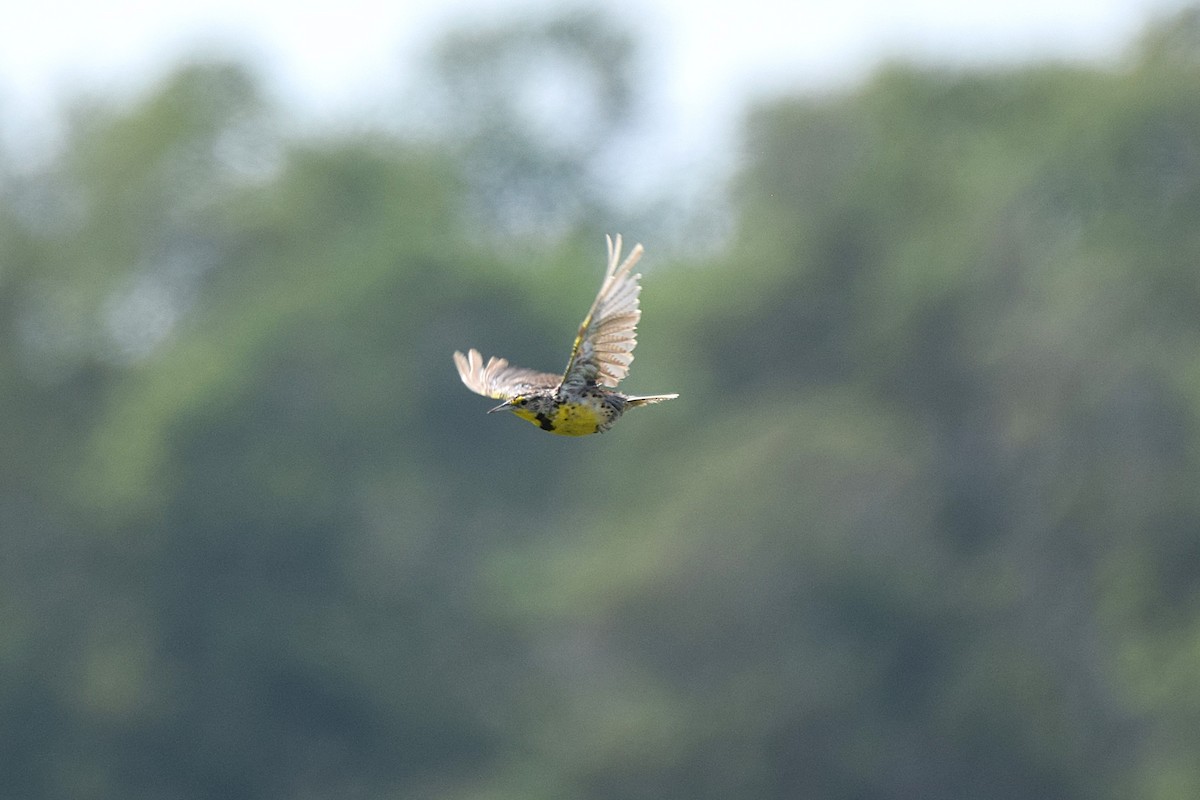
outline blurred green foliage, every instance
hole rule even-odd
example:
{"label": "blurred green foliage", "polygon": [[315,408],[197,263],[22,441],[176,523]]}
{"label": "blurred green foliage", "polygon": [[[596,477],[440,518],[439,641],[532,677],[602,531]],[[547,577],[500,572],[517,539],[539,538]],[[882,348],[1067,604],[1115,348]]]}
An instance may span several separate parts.
{"label": "blurred green foliage", "polygon": [[[682,392],[681,401],[631,416],[607,436],[565,441],[493,416],[457,382],[448,354],[471,344],[540,369],[558,366],[602,266],[601,232],[632,214],[617,195],[587,188],[607,162],[595,152],[635,117],[636,42],[610,23],[586,17],[448,38],[435,61],[445,132],[421,138],[363,134],[299,141],[242,67],[187,65],[132,106],[95,101],[72,110],[61,155],[34,169],[5,161],[0,186],[0,757],[6,796],[26,798],[687,798],[1195,798],[1200,791],[1200,272],[1200,12],[1186,12],[1151,29],[1120,69],[1042,64],[988,75],[889,65],[853,92],[765,101],[749,113],[730,242],[701,261],[664,263],[651,228],[623,231],[648,245],[641,346],[630,389]],[[562,65],[588,113],[556,141],[524,112],[531,74]]]}

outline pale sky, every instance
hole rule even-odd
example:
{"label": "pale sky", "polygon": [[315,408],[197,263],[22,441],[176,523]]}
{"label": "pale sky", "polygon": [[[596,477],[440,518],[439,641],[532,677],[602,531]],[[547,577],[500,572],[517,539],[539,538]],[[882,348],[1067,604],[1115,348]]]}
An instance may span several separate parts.
{"label": "pale sky", "polygon": [[[520,11],[564,7],[550,0],[341,0],[337,3],[297,0],[28,0],[8,5],[0,25],[0,128],[8,137],[25,135],[53,116],[54,105],[72,87],[131,93],[153,82],[170,64],[191,53],[216,51],[241,57],[256,65],[278,95],[316,123],[350,117],[395,95],[423,49],[440,32],[467,21],[509,18]],[[945,63],[1010,63],[1030,58],[1112,59],[1147,21],[1186,4],[1180,0],[909,0],[794,0],[600,0],[592,4],[624,19],[643,34],[651,66],[659,77],[663,117],[678,129],[668,133],[686,150],[696,131],[718,132],[727,127],[748,93],[792,88],[816,89],[846,85],[863,76],[883,57],[900,56]]]}

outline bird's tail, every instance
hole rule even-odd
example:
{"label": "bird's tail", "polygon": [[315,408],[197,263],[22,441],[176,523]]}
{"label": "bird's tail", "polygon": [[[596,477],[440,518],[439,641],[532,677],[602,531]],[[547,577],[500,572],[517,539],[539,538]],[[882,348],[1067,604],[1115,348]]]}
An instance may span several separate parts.
{"label": "bird's tail", "polygon": [[655,404],[663,401],[678,398],[678,394],[673,393],[659,395],[628,397],[626,401],[629,407],[638,407],[638,406]]}

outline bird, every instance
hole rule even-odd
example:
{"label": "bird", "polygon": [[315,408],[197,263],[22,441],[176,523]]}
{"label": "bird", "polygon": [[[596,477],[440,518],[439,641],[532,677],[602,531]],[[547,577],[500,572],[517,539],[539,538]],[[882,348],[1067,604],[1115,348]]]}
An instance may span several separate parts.
{"label": "bird", "polygon": [[471,347],[466,355],[456,350],[452,356],[462,381],[473,393],[504,401],[487,412],[508,411],[550,433],[565,436],[579,436],[607,432],[626,410],[677,398],[679,394],[628,395],[616,390],[619,382],[627,376],[636,344],[636,326],[640,318],[639,296],[641,275],[631,272],[644,253],[642,245],[637,243],[625,260],[621,261],[622,237],[618,234],[615,239],[606,235],[608,257],[605,275],[597,296],[579,328],[563,375],[511,366],[505,358],[491,357],[485,363],[479,351]]}

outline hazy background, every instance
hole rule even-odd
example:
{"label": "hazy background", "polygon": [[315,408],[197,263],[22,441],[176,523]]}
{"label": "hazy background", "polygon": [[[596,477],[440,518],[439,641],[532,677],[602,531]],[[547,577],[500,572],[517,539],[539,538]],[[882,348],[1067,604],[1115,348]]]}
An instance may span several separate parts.
{"label": "hazy background", "polygon": [[[0,776],[11,798],[437,798],[441,800],[783,798],[1197,798],[1200,788],[1200,34],[1200,11],[1169,4],[1018,6],[807,7],[603,4],[594,8],[492,3],[469,16],[467,3],[319,12],[121,4],[24,9],[0,33]],[[603,267],[604,232],[645,243],[642,339],[627,389],[682,398],[629,416],[607,435],[572,441],[496,415],[458,382],[449,353],[472,345],[537,369],[559,369]]]}

